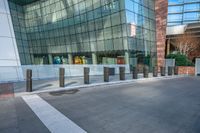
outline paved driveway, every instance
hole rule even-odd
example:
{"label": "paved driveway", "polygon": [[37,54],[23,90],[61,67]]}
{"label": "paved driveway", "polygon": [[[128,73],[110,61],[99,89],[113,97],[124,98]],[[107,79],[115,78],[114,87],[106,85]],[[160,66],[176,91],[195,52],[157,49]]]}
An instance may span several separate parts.
{"label": "paved driveway", "polygon": [[[71,133],[67,124],[72,125],[76,130],[81,132],[85,131],[89,133],[200,133],[200,77],[186,77],[182,78],[168,79],[162,80],[135,82],[121,85],[101,86],[90,88],[83,88],[79,90],[45,93],[23,98],[16,98],[0,100],[0,133],[22,133],[20,132],[29,133],[41,133],[53,131],[62,133],[62,131]],[[64,127],[65,131],[56,127]]]}
{"label": "paved driveway", "polygon": [[82,89],[74,94],[68,94],[64,93],[52,94],[46,93],[40,95],[41,97],[82,128],[90,133],[200,133],[200,79],[190,77],[188,78],[182,78],[167,80],[153,81],[141,83],[134,83],[123,85],[105,87],[105,86],[94,88]]}

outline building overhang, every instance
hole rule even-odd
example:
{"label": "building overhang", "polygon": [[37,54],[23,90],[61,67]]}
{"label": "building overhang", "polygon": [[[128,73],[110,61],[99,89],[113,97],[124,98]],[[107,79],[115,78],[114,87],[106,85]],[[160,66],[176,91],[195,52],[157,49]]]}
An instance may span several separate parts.
{"label": "building overhang", "polygon": [[166,33],[167,31],[166,35],[168,36],[172,36],[177,35],[184,34],[185,31],[187,27],[187,25],[177,25],[179,26],[175,26],[167,27]]}
{"label": "building overhang", "polygon": [[189,33],[190,34],[194,37],[198,37],[199,39],[200,35],[200,23],[190,23],[192,24],[183,25],[168,27],[167,28],[167,38],[176,38],[176,37],[185,33]]}

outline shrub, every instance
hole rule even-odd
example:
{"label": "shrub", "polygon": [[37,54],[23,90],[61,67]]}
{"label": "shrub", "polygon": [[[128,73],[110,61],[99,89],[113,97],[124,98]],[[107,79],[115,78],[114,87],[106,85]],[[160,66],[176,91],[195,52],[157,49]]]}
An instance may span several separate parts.
{"label": "shrub", "polygon": [[170,54],[165,58],[171,59],[175,59],[176,65],[177,66],[194,66],[194,64],[188,59],[186,55],[178,54]]}

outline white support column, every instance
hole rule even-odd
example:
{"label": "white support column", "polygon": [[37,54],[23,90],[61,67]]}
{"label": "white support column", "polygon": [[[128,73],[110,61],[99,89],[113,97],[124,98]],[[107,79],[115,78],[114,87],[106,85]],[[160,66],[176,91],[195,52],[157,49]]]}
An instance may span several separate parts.
{"label": "white support column", "polygon": [[52,54],[48,54],[48,56],[49,64],[53,64],[53,59]]}
{"label": "white support column", "polygon": [[127,50],[125,53],[125,64],[130,64],[129,58],[129,54]]}
{"label": "white support column", "polygon": [[8,4],[8,1],[6,0],[0,0],[0,19],[1,17],[0,24],[0,59],[0,66],[21,66],[18,50],[15,37],[12,21]]}
{"label": "white support column", "polygon": [[23,76],[23,72],[20,66],[21,66],[18,50],[18,48],[16,42],[13,25],[9,8],[8,1],[9,0],[0,0],[0,19],[1,17],[0,24],[0,68],[1,66],[0,75],[0,81],[22,80],[24,79]]}
{"label": "white support column", "polygon": [[33,66],[35,63],[34,55],[32,54],[30,54]]}
{"label": "white support column", "polygon": [[97,57],[96,53],[92,53],[92,61],[94,65],[97,64]]}
{"label": "white support column", "polygon": [[73,59],[72,54],[68,54],[68,62],[69,64],[73,64]]}

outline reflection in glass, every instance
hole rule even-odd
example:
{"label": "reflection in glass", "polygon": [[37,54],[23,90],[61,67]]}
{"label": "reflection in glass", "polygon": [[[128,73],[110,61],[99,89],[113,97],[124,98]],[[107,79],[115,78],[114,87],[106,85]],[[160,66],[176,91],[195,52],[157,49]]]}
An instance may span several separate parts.
{"label": "reflection in glass", "polygon": [[[98,64],[106,64],[117,63],[118,58],[124,57],[128,62],[127,63],[134,64],[137,57],[139,62],[145,58],[156,58],[155,27],[155,12],[154,8],[155,4],[155,0],[100,0],[53,0],[37,1],[29,3],[16,0],[9,0],[9,5],[15,30],[16,39],[22,64],[38,64],[43,63],[47,64],[51,62],[50,57],[58,59],[62,56],[62,60],[68,60],[72,55],[72,58],[84,56],[88,63],[91,62],[91,58],[96,54]],[[71,61],[63,61],[64,64]],[[146,65],[152,66],[151,63]]]}

